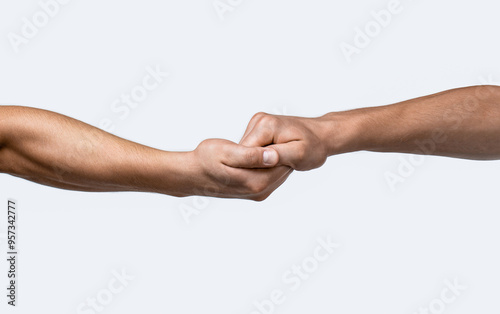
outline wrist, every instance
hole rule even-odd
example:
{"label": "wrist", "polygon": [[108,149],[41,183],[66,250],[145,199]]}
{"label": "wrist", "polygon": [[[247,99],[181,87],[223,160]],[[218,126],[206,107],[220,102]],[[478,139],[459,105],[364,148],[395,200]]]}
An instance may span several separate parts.
{"label": "wrist", "polygon": [[195,195],[197,195],[197,184],[199,180],[200,173],[199,168],[199,163],[196,155],[194,151],[184,152],[169,152],[161,151],[160,164],[158,168],[152,170],[155,172],[152,175],[153,179],[151,183],[154,187],[152,192],[158,192],[169,195],[180,197]]}
{"label": "wrist", "polygon": [[327,154],[328,156],[351,152],[357,151],[363,149],[362,138],[362,119],[356,114],[348,111],[346,112],[336,112],[328,113],[320,117],[316,118],[318,127],[317,129],[317,133],[322,143],[325,143]]}
{"label": "wrist", "polygon": [[199,155],[194,151],[187,152],[180,152],[176,153],[175,159],[173,163],[174,168],[178,168],[174,172],[177,179],[175,182],[175,190],[179,191],[182,195],[179,196],[184,196],[201,195],[201,190],[200,186],[202,181],[203,173],[202,168],[202,164]]}

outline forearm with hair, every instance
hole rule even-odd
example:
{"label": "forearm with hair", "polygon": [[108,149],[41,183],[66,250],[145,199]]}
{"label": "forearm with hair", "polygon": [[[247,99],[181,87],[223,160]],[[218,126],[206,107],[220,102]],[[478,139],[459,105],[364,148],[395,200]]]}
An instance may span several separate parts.
{"label": "forearm with hair", "polygon": [[381,152],[396,152],[446,156],[461,158],[483,160],[500,159],[500,86],[475,86],[464,88],[455,89],[386,106],[359,109],[337,113],[328,114],[320,118],[324,125],[328,125],[322,135],[328,143],[329,155],[362,150]]}
{"label": "forearm with hair", "polygon": [[34,108],[15,106],[0,106],[0,131],[2,144],[0,150],[0,171],[40,183],[60,188],[85,191],[137,191],[156,192],[174,195],[183,195],[180,191],[183,166],[188,160],[183,158],[185,153],[176,153],[166,152],[129,141],[105,132],[85,123],[54,112]]}

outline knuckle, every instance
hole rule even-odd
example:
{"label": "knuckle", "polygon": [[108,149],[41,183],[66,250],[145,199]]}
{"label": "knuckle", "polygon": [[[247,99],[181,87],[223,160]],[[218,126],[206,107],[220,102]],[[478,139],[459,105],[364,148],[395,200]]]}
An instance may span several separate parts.
{"label": "knuckle", "polygon": [[270,128],[273,128],[277,126],[279,122],[279,120],[276,116],[270,115],[267,114],[260,119],[260,122],[261,124]]}
{"label": "knuckle", "polygon": [[260,195],[251,197],[251,200],[258,202],[261,202],[268,198],[269,194],[262,194],[264,195]]}
{"label": "knuckle", "polygon": [[247,187],[250,193],[256,197],[259,197],[262,192],[266,189],[266,185],[260,181],[250,181],[247,183]]}
{"label": "knuckle", "polygon": [[260,119],[269,114],[265,113],[266,112],[259,112],[255,114],[254,115],[252,118],[252,120],[256,119]]}
{"label": "knuckle", "polygon": [[204,150],[209,150],[213,148],[214,144],[213,145],[213,140],[209,139],[207,139],[200,142],[200,144],[198,146],[199,149]]}

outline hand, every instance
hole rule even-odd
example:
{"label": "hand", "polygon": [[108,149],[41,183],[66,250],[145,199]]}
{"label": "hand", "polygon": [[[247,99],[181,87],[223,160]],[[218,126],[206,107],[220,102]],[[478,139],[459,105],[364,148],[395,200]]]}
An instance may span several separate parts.
{"label": "hand", "polygon": [[262,147],[266,146],[275,150],[278,152],[279,158],[277,165],[285,165],[297,170],[308,170],[319,167],[324,164],[328,155],[328,151],[326,142],[323,137],[323,125],[321,120],[317,118],[308,118],[287,116],[273,115],[262,113],[258,113],[252,117],[242,138],[240,144],[249,147]]}
{"label": "hand", "polygon": [[191,154],[191,165],[194,175],[188,185],[197,187],[194,194],[230,198],[242,198],[260,201],[264,200],[277,188],[282,184],[291,173],[292,169],[286,166],[276,166],[278,162],[278,155],[275,150],[270,148],[256,147],[250,148],[223,139],[209,139],[202,142]]}

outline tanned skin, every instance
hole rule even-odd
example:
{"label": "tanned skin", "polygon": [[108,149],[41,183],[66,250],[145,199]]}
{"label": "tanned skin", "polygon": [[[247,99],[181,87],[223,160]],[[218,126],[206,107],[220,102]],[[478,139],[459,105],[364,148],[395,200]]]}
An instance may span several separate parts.
{"label": "tanned skin", "polygon": [[451,90],[390,105],[330,113],[317,118],[294,117],[258,113],[251,119],[239,144],[220,139],[209,139],[202,142],[195,150],[187,152],[171,152],[153,148],[126,140],[74,119],[51,111],[19,106],[0,106],[0,171],[35,182],[64,189],[84,191],[137,191],[161,193],[176,196],[199,195],[257,200],[263,200],[285,181],[293,169],[302,171],[320,167],[329,156],[357,151],[412,153],[481,160],[500,159],[500,86],[474,86]]}

